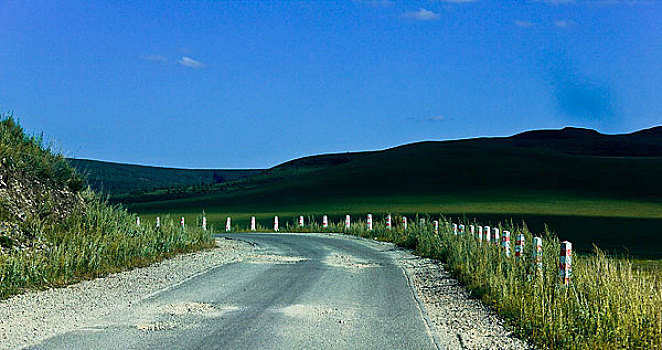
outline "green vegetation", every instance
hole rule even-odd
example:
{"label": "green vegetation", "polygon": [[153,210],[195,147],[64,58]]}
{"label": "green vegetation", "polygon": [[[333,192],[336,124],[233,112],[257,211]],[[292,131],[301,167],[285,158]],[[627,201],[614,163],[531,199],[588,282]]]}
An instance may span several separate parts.
{"label": "green vegetation", "polygon": [[278,213],[285,217],[307,214],[345,214],[362,215],[368,212],[398,212],[402,213],[433,212],[482,220],[504,220],[525,221],[535,230],[543,230],[546,224],[562,238],[575,242],[580,251],[590,252],[594,243],[610,253],[662,258],[662,247],[656,238],[662,226],[662,186],[658,178],[662,170],[662,127],[624,135],[603,135],[591,130],[575,129],[530,132],[506,138],[487,138],[440,142],[426,142],[408,145],[382,151],[325,155],[302,158],[285,163],[252,177],[229,183],[215,185],[204,193],[180,193],[175,196],[163,190],[119,198],[133,212],[152,215],[185,215],[207,211],[212,221],[222,221],[226,215],[245,217],[252,215],[264,220]]}
{"label": "green vegetation", "polygon": [[[558,275],[560,241],[550,232],[539,234],[543,239],[543,265],[539,273],[533,264],[531,256],[533,234],[526,225],[515,225],[511,221],[492,225],[511,232],[511,253],[514,249],[516,234],[525,234],[524,258],[520,259],[505,255],[503,249],[496,244],[480,243],[476,237],[467,233],[460,235],[452,234],[450,221],[442,217],[439,233],[435,233],[430,216],[412,217],[406,231],[400,226],[388,231],[377,216],[374,231],[368,231],[363,221],[354,222],[350,230],[345,230],[342,221],[332,221],[328,229],[323,229],[312,217],[306,218],[308,223],[303,229],[289,223],[282,226],[281,231],[304,232],[342,232],[390,242],[416,249],[417,254],[442,260],[454,275],[476,296],[505,318],[518,335],[529,339],[538,346],[550,349],[662,349],[662,280],[645,269],[635,268],[628,258],[613,259],[597,249],[593,254],[573,255],[573,275],[569,286],[560,285]],[[462,221],[466,226],[479,224],[474,221]],[[393,215],[393,223],[401,222],[400,216]],[[421,226],[418,218],[425,218],[425,223]],[[235,229],[246,229],[242,226]]]}
{"label": "green vegetation", "polygon": [[84,178],[70,166],[64,158],[43,145],[41,138],[28,136],[12,117],[8,116],[0,119],[0,209],[0,298],[5,298],[29,288],[37,288],[65,285],[76,281],[154,262],[171,255],[208,247],[214,243],[210,234],[192,226],[183,231],[170,220],[163,220],[159,230],[150,225],[136,227],[136,218],[120,206],[108,204],[96,194],[85,187]]}
{"label": "green vegetation", "polygon": [[86,174],[87,182],[95,191],[109,194],[113,196],[120,194],[131,196],[137,196],[155,189],[161,189],[166,193],[175,196],[179,193],[198,193],[206,191],[214,184],[234,181],[255,175],[263,171],[258,169],[240,169],[234,170],[212,169],[178,169],[125,164],[82,159],[68,159],[69,163],[80,173]]}

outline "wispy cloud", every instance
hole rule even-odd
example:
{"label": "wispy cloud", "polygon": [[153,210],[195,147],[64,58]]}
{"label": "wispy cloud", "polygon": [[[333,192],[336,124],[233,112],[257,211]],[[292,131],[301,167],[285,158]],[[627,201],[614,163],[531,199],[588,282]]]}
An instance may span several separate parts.
{"label": "wispy cloud", "polygon": [[522,20],[515,20],[514,22],[516,26],[524,28],[528,28],[532,27],[536,25],[536,23],[528,21]]}
{"label": "wispy cloud", "polygon": [[166,56],[156,54],[154,55],[149,55],[141,56],[140,58],[147,61],[158,62],[167,62],[168,60]]}
{"label": "wispy cloud", "polygon": [[449,120],[443,116],[424,116],[422,117],[408,117],[407,119],[411,121],[418,122],[439,122]]}
{"label": "wispy cloud", "polygon": [[178,59],[177,63],[183,66],[191,68],[196,68],[198,69],[205,68],[207,65],[199,61],[198,61],[186,56],[183,56],[179,61]]}
{"label": "wispy cloud", "polygon": [[554,23],[555,26],[561,28],[567,28],[573,25],[574,23],[573,21],[565,20],[556,20]]}
{"label": "wispy cloud", "polygon": [[421,21],[430,21],[439,19],[439,14],[429,10],[423,9],[425,8],[421,8],[417,11],[413,11],[405,12],[403,16],[403,17],[414,20]]}

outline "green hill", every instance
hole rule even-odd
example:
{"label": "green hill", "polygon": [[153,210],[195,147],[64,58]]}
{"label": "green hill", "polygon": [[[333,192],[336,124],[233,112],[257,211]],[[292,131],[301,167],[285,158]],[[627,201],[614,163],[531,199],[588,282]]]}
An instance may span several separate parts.
{"label": "green hill", "polygon": [[96,191],[113,194],[136,191],[143,191],[164,188],[198,185],[205,185],[221,183],[228,181],[233,181],[251,176],[262,171],[253,169],[247,170],[242,169],[234,170],[208,169],[179,169],[147,166],[126,164],[83,159],[68,159],[69,163],[80,172],[87,174],[88,184]]}
{"label": "green hill", "polygon": [[[662,184],[659,179],[662,169],[662,128],[658,127],[624,135],[604,135],[592,130],[574,128],[525,132],[511,137],[416,143],[381,151],[324,155],[301,158],[280,165],[253,177],[230,184],[217,185],[211,192],[184,195],[174,198],[160,191],[140,197],[123,198],[132,210],[144,213],[185,213],[189,212],[230,213],[242,218],[251,213],[262,215],[267,220],[272,213],[295,214],[390,212],[412,213],[421,212],[466,215],[484,220],[523,219],[540,231],[545,222],[563,238],[568,235],[588,250],[593,242],[610,249],[633,248],[626,240],[646,240],[659,233],[662,226]],[[652,253],[641,243],[637,253]],[[622,238],[619,234],[628,233],[628,239]]]}

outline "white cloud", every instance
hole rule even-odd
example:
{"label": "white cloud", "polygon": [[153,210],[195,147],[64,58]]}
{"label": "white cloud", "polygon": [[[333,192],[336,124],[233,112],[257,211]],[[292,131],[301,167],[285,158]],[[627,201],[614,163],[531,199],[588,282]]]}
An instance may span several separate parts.
{"label": "white cloud", "polygon": [[554,23],[555,26],[561,28],[567,28],[574,24],[574,22],[573,21],[561,20],[556,20]]}
{"label": "white cloud", "polygon": [[405,12],[404,17],[409,19],[421,21],[429,21],[436,20],[439,18],[439,14],[432,11],[427,10],[423,8],[421,8],[417,11],[415,11]]}
{"label": "white cloud", "polygon": [[188,57],[187,56],[183,56],[180,60],[177,61],[177,63],[183,66],[193,68],[205,68],[206,64]]}
{"label": "white cloud", "polygon": [[428,117],[412,117],[406,118],[412,121],[419,122],[438,122],[447,120],[448,119],[443,116],[432,116]]}
{"label": "white cloud", "polygon": [[154,62],[167,62],[168,60],[166,56],[155,54],[157,55],[149,55],[141,56],[141,59]]}
{"label": "white cloud", "polygon": [[524,28],[528,28],[532,27],[536,25],[536,23],[528,21],[522,20],[515,20],[514,22],[516,26]]}

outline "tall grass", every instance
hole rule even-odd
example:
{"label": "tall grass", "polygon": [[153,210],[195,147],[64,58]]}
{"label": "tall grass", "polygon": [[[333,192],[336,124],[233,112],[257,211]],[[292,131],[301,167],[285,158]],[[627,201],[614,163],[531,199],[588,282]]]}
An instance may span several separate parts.
{"label": "tall grass", "polygon": [[[518,335],[529,339],[538,346],[551,349],[662,349],[662,279],[649,271],[634,268],[631,259],[609,257],[597,249],[591,254],[573,256],[573,273],[570,285],[560,285],[558,273],[560,243],[558,239],[548,232],[539,234],[543,239],[543,267],[539,273],[531,259],[533,235],[524,224],[504,223],[494,226],[511,232],[513,248],[515,235],[523,233],[526,243],[523,257],[506,256],[498,244],[481,242],[469,233],[458,235],[452,233],[450,220],[440,217],[439,232],[435,233],[429,216],[417,216],[411,220],[406,231],[402,229],[400,216],[393,215],[393,223],[398,226],[388,231],[381,220],[375,217],[374,230],[368,232],[364,221],[354,222],[350,230],[346,230],[342,222],[331,223],[325,230],[310,216],[304,228],[289,224],[284,225],[280,230],[291,232],[342,232],[390,242],[416,249],[417,254],[442,260],[456,277],[477,297],[490,306],[509,323]],[[464,220],[465,226],[480,224]],[[246,231],[236,226],[235,231]],[[422,226],[420,218],[426,219]]]}

